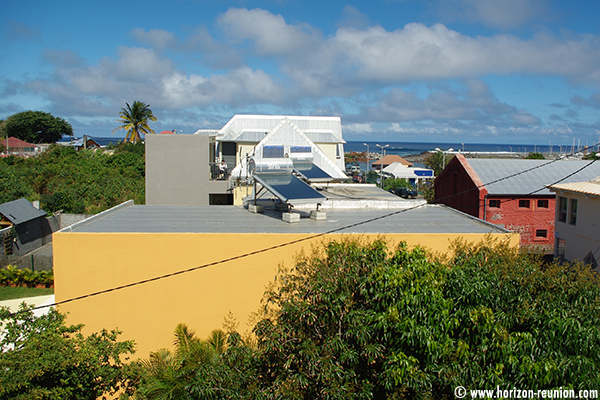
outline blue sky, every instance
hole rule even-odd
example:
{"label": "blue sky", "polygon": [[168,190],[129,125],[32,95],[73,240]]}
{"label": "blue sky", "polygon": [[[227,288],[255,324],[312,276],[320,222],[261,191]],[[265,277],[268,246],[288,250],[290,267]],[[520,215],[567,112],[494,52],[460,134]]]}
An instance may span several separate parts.
{"label": "blue sky", "polygon": [[25,110],[43,110],[70,121],[76,135],[110,136],[124,103],[139,100],[149,104],[159,120],[151,125],[157,132],[167,129],[191,133],[198,129],[221,128],[234,114],[340,115],[346,140],[364,140],[532,144],[595,144],[600,136],[600,1],[508,0],[420,0],[318,1],[280,0],[249,1],[144,0],[88,2],[87,1],[28,1],[4,2],[0,16],[0,119]]}

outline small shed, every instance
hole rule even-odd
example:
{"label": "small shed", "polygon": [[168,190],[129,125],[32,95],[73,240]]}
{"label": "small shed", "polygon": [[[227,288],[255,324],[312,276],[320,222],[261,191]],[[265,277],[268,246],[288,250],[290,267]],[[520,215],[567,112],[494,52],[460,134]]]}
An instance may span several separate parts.
{"label": "small shed", "polygon": [[46,212],[33,206],[33,204],[24,198],[0,204],[0,231],[2,234],[3,247],[5,255],[23,255],[43,245],[43,239],[50,229],[49,223],[46,219]]}

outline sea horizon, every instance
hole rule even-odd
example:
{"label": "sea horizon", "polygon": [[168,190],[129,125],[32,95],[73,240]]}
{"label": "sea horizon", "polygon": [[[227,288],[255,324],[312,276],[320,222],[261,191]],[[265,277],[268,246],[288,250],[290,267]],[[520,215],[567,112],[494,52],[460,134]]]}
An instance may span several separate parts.
{"label": "sea horizon", "polygon": [[402,156],[422,153],[432,151],[439,149],[444,151],[469,153],[476,152],[499,152],[520,153],[527,154],[531,152],[561,154],[566,154],[575,153],[584,149],[584,146],[560,145],[538,145],[532,144],[528,145],[518,144],[471,143],[441,142],[396,142],[374,141],[347,141],[344,147],[344,152],[362,152],[367,151],[367,144],[370,153],[381,153],[381,148],[376,145],[385,146],[385,154],[394,154]]}

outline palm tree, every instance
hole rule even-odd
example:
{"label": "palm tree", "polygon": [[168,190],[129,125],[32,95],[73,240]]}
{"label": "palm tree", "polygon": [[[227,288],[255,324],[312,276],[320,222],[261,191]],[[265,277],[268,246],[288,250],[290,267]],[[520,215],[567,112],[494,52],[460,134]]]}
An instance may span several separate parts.
{"label": "palm tree", "polygon": [[149,105],[139,101],[134,101],[131,106],[127,102],[125,108],[121,108],[120,117],[117,121],[122,123],[122,125],[115,129],[113,133],[119,129],[123,129],[127,130],[127,134],[125,138],[125,142],[130,142],[135,143],[142,140],[141,137],[141,133],[145,134],[150,133],[156,133],[148,125],[148,121],[156,121],[157,119],[152,112]]}
{"label": "palm tree", "polygon": [[226,350],[226,333],[220,330],[214,330],[206,340],[201,340],[195,336],[195,332],[182,323],[175,328],[174,352],[167,349],[160,349],[159,351],[150,353],[149,359],[142,361],[142,382],[138,389],[137,398],[153,400],[170,400],[190,398],[190,387],[194,382],[194,378],[198,368],[202,365],[209,367],[213,367],[220,362],[220,355]]}

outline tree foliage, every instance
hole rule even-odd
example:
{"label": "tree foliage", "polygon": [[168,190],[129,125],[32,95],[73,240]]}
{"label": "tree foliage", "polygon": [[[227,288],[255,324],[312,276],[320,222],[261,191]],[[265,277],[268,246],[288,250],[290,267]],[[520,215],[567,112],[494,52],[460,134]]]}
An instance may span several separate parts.
{"label": "tree foliage", "polygon": [[125,107],[120,110],[120,117],[117,121],[121,123],[122,125],[115,129],[113,133],[119,129],[123,129],[127,131],[125,141],[135,143],[141,141],[141,134],[154,133],[154,130],[151,129],[148,124],[149,121],[156,121],[157,119],[152,112],[149,105],[139,101],[134,101],[131,106],[127,102]]}
{"label": "tree foliage", "polygon": [[23,197],[33,200],[40,200],[40,207],[49,213],[59,210],[74,213],[97,213],[131,199],[138,204],[144,204],[145,173],[144,144],[123,144],[116,148],[112,155],[103,152],[91,150],[81,150],[77,152],[73,148],[64,146],[54,146],[38,156],[26,159],[14,156],[0,159],[0,203],[14,200]]}
{"label": "tree foliage", "polygon": [[531,152],[525,157],[523,158],[528,159],[545,159],[545,157],[542,153],[536,152]]}
{"label": "tree foliage", "polygon": [[361,163],[365,163],[369,162],[368,155],[366,152],[347,152],[344,154],[345,162],[348,164],[353,163],[357,164],[363,162]]}
{"label": "tree foliage", "polygon": [[383,184],[384,186],[384,190],[390,191],[391,190],[398,188],[407,188],[412,189],[416,188],[406,179],[402,178],[384,178]]}
{"label": "tree foliage", "polygon": [[[256,344],[239,340],[209,362],[196,362],[192,379],[185,384],[185,398],[346,399],[454,399],[454,387],[514,389],[591,388],[600,386],[600,286],[598,279],[587,267],[577,266],[570,268],[544,264],[535,256],[520,253],[506,244],[489,239],[479,244],[454,243],[453,257],[444,262],[418,247],[410,249],[403,242],[391,252],[383,240],[364,243],[352,240],[334,241],[308,255],[301,255],[292,269],[282,270],[273,286],[267,290],[254,330]],[[240,338],[230,333],[229,338]]]}
{"label": "tree foliage", "polygon": [[14,137],[30,143],[53,143],[62,138],[63,135],[69,136],[73,134],[73,129],[69,122],[61,118],[56,117],[49,113],[40,111],[25,111],[13,115],[7,118],[4,122],[0,124],[0,136]]}
{"label": "tree foliage", "polygon": [[447,154],[442,151],[437,151],[437,152],[430,154],[424,162],[426,166],[434,170],[435,177],[436,175],[437,177],[448,164],[455,155]]}
{"label": "tree foliage", "polygon": [[159,400],[192,399],[256,399],[256,384],[255,355],[252,349],[233,331],[227,333],[221,330],[214,330],[206,340],[201,340],[184,324],[180,324],[175,328],[174,352],[166,349],[151,353],[149,359],[141,362],[143,372],[136,395],[136,399]]}
{"label": "tree foliage", "polygon": [[10,315],[8,308],[0,308],[0,321],[5,322],[4,333],[0,340],[0,399],[96,399],[101,396],[114,394],[119,390],[129,391],[130,385],[131,371],[121,358],[133,353],[133,342],[128,341],[122,342],[117,341],[118,331],[104,331],[85,337],[80,332],[82,326],[66,326],[65,316],[54,310],[50,310],[48,314],[35,318],[30,307],[23,305],[20,313]]}

